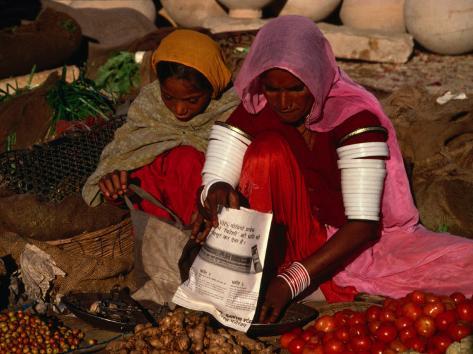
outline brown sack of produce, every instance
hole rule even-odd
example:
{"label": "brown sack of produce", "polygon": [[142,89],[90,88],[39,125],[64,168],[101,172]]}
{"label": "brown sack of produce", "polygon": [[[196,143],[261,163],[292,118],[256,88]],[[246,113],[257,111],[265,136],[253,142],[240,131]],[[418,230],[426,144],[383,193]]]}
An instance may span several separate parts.
{"label": "brown sack of produce", "polygon": [[37,71],[47,69],[63,65],[79,49],[82,37],[80,25],[69,15],[47,8],[41,12],[36,21],[16,27],[11,28],[0,31],[0,46],[1,50],[0,61],[0,78],[15,76],[26,74],[30,72],[35,65]]}

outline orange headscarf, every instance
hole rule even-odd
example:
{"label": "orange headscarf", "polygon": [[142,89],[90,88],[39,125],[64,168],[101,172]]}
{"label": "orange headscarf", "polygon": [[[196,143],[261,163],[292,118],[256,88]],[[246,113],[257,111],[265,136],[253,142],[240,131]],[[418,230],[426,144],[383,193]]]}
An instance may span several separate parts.
{"label": "orange headscarf", "polygon": [[218,97],[230,82],[231,77],[231,73],[224,61],[222,53],[218,44],[207,35],[192,30],[180,29],[174,31],[163,39],[158,47],[154,52],[152,56],[152,62],[153,68],[156,68],[156,64],[161,61],[166,61],[179,63],[194,68],[204,75],[210,83],[213,89],[213,97]]}

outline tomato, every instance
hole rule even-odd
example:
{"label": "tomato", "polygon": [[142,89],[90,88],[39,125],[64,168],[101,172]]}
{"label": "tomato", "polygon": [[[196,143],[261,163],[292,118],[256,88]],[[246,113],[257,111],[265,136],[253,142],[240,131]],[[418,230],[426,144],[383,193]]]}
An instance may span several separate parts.
{"label": "tomato", "polygon": [[344,314],[349,318],[352,317],[355,312],[354,310],[348,309],[343,309],[345,310],[340,311]]}
{"label": "tomato", "polygon": [[401,341],[403,344],[407,344],[408,340],[409,340],[416,337],[418,335],[413,327],[406,327],[399,332],[399,337]]}
{"label": "tomato", "polygon": [[337,339],[332,339],[328,341],[323,345],[324,353],[327,354],[334,354],[343,353],[346,349],[346,348],[343,342]]}
{"label": "tomato", "polygon": [[425,302],[428,303],[439,302],[440,300],[439,296],[436,295],[431,293],[426,293],[425,296]]}
{"label": "tomato", "polygon": [[288,349],[291,354],[298,354],[302,353],[304,347],[306,343],[302,338],[298,337],[295,337],[289,344]]}
{"label": "tomato", "polygon": [[297,327],[293,329],[289,332],[292,333],[298,336],[302,334],[303,330],[301,329],[303,328]]}
{"label": "tomato", "polygon": [[452,324],[448,327],[447,332],[451,339],[455,341],[459,341],[463,338],[471,334],[473,332],[472,331],[471,327],[466,324],[461,322],[457,322]]}
{"label": "tomato", "polygon": [[335,332],[330,332],[328,333],[324,333],[322,337],[322,343],[324,344],[329,341],[333,339],[336,339]]}
{"label": "tomato", "polygon": [[444,312],[439,314],[435,319],[436,328],[443,331],[447,330],[448,326],[453,323],[457,320],[457,312],[454,310],[448,310]]}
{"label": "tomato", "polygon": [[372,341],[369,336],[363,335],[359,335],[361,336],[355,336],[351,338],[350,342],[350,346],[352,350],[356,352],[361,351],[369,351],[371,347],[372,343]]}
{"label": "tomato", "polygon": [[379,316],[381,312],[381,308],[380,306],[372,305],[366,311],[366,318],[368,321],[372,321],[379,320]]}
{"label": "tomato", "polygon": [[408,294],[407,296],[411,302],[421,305],[424,304],[425,300],[425,296],[424,292],[416,290]]}
{"label": "tomato", "polygon": [[374,354],[383,354],[383,352],[386,348],[386,344],[382,342],[377,341],[373,343],[372,342],[371,349],[371,353]]}
{"label": "tomato", "polygon": [[348,326],[361,325],[365,323],[366,323],[366,318],[365,313],[361,312],[354,312],[354,314],[350,317],[348,319]]}
{"label": "tomato", "polygon": [[396,352],[397,353],[402,353],[406,351],[407,349],[406,345],[405,345],[398,339],[396,339],[390,343],[390,348]]}
{"label": "tomato", "polygon": [[431,302],[433,303],[428,303],[424,306],[423,311],[424,314],[429,316],[433,318],[436,318],[438,315],[446,310],[445,305],[441,302]]}
{"label": "tomato", "polygon": [[387,309],[383,309],[380,314],[380,321],[383,322],[395,321],[396,317],[396,315],[394,311]]}
{"label": "tomato", "polygon": [[369,322],[368,323],[368,328],[370,333],[374,335],[378,329],[380,327],[381,323],[380,321],[371,321]]}
{"label": "tomato", "polygon": [[456,304],[453,299],[448,296],[442,296],[441,295],[440,300],[444,305],[446,310],[450,310],[455,308],[456,306]]}
{"label": "tomato", "polygon": [[280,344],[282,348],[288,348],[290,342],[297,337],[297,335],[291,332],[290,332],[283,334],[280,338]]}
{"label": "tomato", "polygon": [[376,332],[375,335],[378,340],[384,342],[384,343],[388,343],[392,341],[396,338],[397,334],[397,330],[394,324],[387,322],[383,322],[380,326]]}
{"label": "tomato", "polygon": [[340,326],[335,332],[335,337],[340,340],[344,342],[347,342],[350,338],[349,326]]}
{"label": "tomato", "polygon": [[319,331],[326,333],[334,331],[336,328],[335,319],[331,316],[325,315],[321,317],[316,320],[315,324],[315,328]]}
{"label": "tomato", "polygon": [[466,300],[466,296],[463,293],[459,292],[455,292],[451,294],[450,297],[456,304],[458,304]]}
{"label": "tomato", "polygon": [[435,322],[433,318],[432,317],[423,315],[416,320],[414,324],[414,328],[415,328],[418,334],[424,337],[431,337],[434,333],[436,329],[435,326]]}
{"label": "tomato", "polygon": [[412,302],[408,302],[402,307],[402,311],[403,315],[404,316],[414,321],[420,316],[421,316],[423,312],[421,307],[418,305]]}
{"label": "tomato", "polygon": [[409,339],[406,344],[407,347],[421,353],[425,351],[426,345],[426,339],[424,338],[419,337],[416,337]]}
{"label": "tomato", "polygon": [[410,319],[406,317],[400,317],[395,320],[396,329],[401,330],[405,328],[413,325],[413,321]]}
{"label": "tomato", "polygon": [[312,337],[316,335],[316,330],[310,327],[309,328],[303,331],[300,335],[300,336],[304,341],[308,342]]}
{"label": "tomato", "polygon": [[337,312],[333,315],[337,327],[345,325],[348,323],[348,315],[341,311]]}
{"label": "tomato", "polygon": [[385,348],[387,349],[383,350],[383,354],[397,354],[394,350],[390,348]]}
{"label": "tomato", "polygon": [[471,300],[466,300],[456,305],[457,306],[456,311],[457,311],[458,317],[462,320],[470,322],[473,322],[473,301]]}
{"label": "tomato", "polygon": [[351,337],[358,336],[368,335],[367,325],[354,325],[349,328],[349,333]]}
{"label": "tomato", "polygon": [[438,349],[441,353],[444,353],[452,342],[452,341],[447,335],[443,334],[439,334],[434,336],[433,336],[430,341],[434,348]]}
{"label": "tomato", "polygon": [[304,347],[302,353],[303,354],[324,354],[322,345],[318,344],[307,343]]}
{"label": "tomato", "polygon": [[308,341],[308,343],[314,344],[318,344],[322,343],[321,337],[317,334],[317,333],[313,335]]}
{"label": "tomato", "polygon": [[384,301],[383,305],[383,309],[386,309],[391,311],[394,312],[399,308],[399,304],[398,300],[389,298],[388,298]]}

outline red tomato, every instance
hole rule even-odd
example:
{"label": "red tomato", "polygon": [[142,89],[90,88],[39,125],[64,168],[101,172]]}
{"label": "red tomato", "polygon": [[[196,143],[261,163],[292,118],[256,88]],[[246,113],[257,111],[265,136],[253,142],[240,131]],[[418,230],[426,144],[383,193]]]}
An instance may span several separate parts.
{"label": "red tomato", "polygon": [[302,338],[298,337],[295,337],[289,344],[288,349],[291,354],[298,354],[302,353],[304,347],[306,343]]}
{"label": "red tomato", "polygon": [[355,312],[356,311],[354,311],[350,309],[345,309],[341,311],[344,314],[349,318],[352,317]]}
{"label": "red tomato", "polygon": [[414,324],[414,328],[415,328],[418,334],[424,337],[431,337],[434,333],[436,329],[435,326],[435,322],[433,318],[429,316],[423,315],[416,320]]}
{"label": "red tomato", "polygon": [[313,335],[308,341],[308,343],[314,344],[318,344],[322,343],[321,337],[317,334]]}
{"label": "red tomato", "polygon": [[418,305],[412,302],[408,302],[402,307],[402,311],[403,315],[404,316],[414,321],[420,316],[421,316],[423,312],[421,307]]}
{"label": "red tomato", "polygon": [[308,342],[312,337],[316,335],[316,331],[310,327],[309,328],[303,331],[300,335],[300,336],[304,341]]}
{"label": "red tomato", "polygon": [[397,353],[402,353],[406,351],[407,349],[406,345],[405,345],[398,339],[396,339],[390,343],[390,348],[396,352]]}
{"label": "red tomato", "polygon": [[453,299],[448,296],[444,295],[445,296],[440,296],[440,300],[445,306],[446,310],[449,310],[455,308],[455,303]]}
{"label": "red tomato", "polygon": [[384,343],[388,343],[392,341],[396,338],[397,334],[397,330],[394,324],[387,322],[383,322],[377,330],[375,335],[378,340],[384,342]]}
{"label": "red tomato", "polygon": [[424,338],[419,337],[415,337],[407,341],[406,346],[409,348],[421,353],[425,351],[426,345],[426,339]]}
{"label": "red tomato", "polygon": [[336,326],[339,327],[344,325],[347,324],[348,320],[348,316],[346,314],[341,311],[338,312],[337,312],[333,315],[335,322]]}
{"label": "red tomato", "polygon": [[383,309],[387,309],[393,312],[397,312],[396,311],[399,306],[399,304],[398,300],[390,298],[386,298],[383,304]]}
{"label": "red tomato", "polygon": [[379,318],[381,322],[384,322],[395,321],[396,317],[396,315],[394,311],[387,309],[383,309],[380,314]]}
{"label": "red tomato", "polygon": [[346,349],[346,348],[343,342],[337,339],[332,339],[328,341],[323,345],[324,353],[327,354],[334,354],[343,353]]}
{"label": "red tomato", "polygon": [[322,345],[318,344],[307,343],[304,347],[302,353],[303,354],[324,354]]}
{"label": "red tomato", "polygon": [[430,341],[434,348],[438,349],[441,353],[444,353],[452,342],[452,341],[447,335],[443,334],[439,334],[434,336],[433,336]]}
{"label": "red tomato", "polygon": [[364,312],[354,312],[354,314],[350,317],[348,319],[348,326],[361,325],[365,323],[366,323],[366,317]]}
{"label": "red tomato", "polygon": [[397,354],[394,350],[390,348],[385,348],[387,349],[383,350],[383,354]]}
{"label": "red tomato", "polygon": [[280,344],[282,348],[288,348],[289,344],[293,339],[297,337],[297,335],[291,332],[290,332],[283,334],[280,338]]}
{"label": "red tomato", "polygon": [[322,339],[322,343],[324,344],[329,341],[333,339],[336,339],[335,332],[330,332],[328,333],[323,333]]}
{"label": "red tomato", "polygon": [[451,324],[457,321],[457,312],[454,310],[448,310],[438,315],[435,319],[436,328],[439,330],[446,331],[450,324]]}
{"label": "red tomato", "polygon": [[450,325],[447,330],[448,335],[455,341],[459,341],[463,338],[467,336],[472,333],[471,327],[466,324],[461,322],[457,322]]}
{"label": "red tomato", "polygon": [[431,293],[426,293],[425,296],[425,302],[428,303],[439,302],[440,300],[439,296],[436,295]]}
{"label": "red tomato", "polygon": [[383,354],[383,352],[386,348],[386,344],[382,342],[377,341],[373,343],[372,344],[371,349],[371,353],[374,354]]}
{"label": "red tomato", "polygon": [[459,292],[455,292],[451,294],[450,297],[457,305],[465,300],[466,300],[466,296],[463,293]]}
{"label": "red tomato", "polygon": [[379,320],[379,316],[381,312],[381,308],[380,306],[372,305],[374,306],[370,306],[366,311],[366,317],[368,321],[372,321]]}
{"label": "red tomato", "polygon": [[456,311],[457,311],[458,317],[462,320],[470,322],[473,322],[473,301],[471,300],[466,300],[456,305],[457,306]]}
{"label": "red tomato", "polygon": [[362,351],[369,351],[371,347],[372,343],[372,341],[369,336],[364,335],[360,335],[362,336],[355,336],[351,338],[350,343],[350,347],[353,351],[357,352]]}
{"label": "red tomato", "polygon": [[437,317],[438,315],[446,310],[445,305],[441,302],[434,302],[430,303],[427,303],[423,308],[423,313],[433,318]]}
{"label": "red tomato", "polygon": [[344,342],[347,342],[350,338],[349,326],[340,326],[335,332],[335,337],[340,340]]}
{"label": "red tomato", "polygon": [[380,321],[371,321],[369,322],[368,323],[368,328],[370,333],[374,335],[378,329],[380,327],[381,323]]}
{"label": "red tomato", "polygon": [[424,292],[416,290],[408,294],[407,296],[411,302],[421,305],[424,304],[425,300],[425,296]]}
{"label": "red tomato", "polygon": [[336,328],[335,319],[331,316],[325,315],[319,318],[318,318],[316,322],[315,323],[315,328],[319,331],[326,333],[333,332]]}
{"label": "red tomato", "polygon": [[413,321],[410,319],[406,317],[400,317],[395,320],[396,329],[401,330],[405,328],[413,325]]}
{"label": "red tomato", "polygon": [[355,325],[350,327],[349,332],[351,337],[357,336],[361,336],[368,335],[368,330],[366,325]]}
{"label": "red tomato", "polygon": [[301,335],[303,331],[302,328],[298,327],[295,328],[290,331],[290,333],[296,334],[297,336]]}
{"label": "red tomato", "polygon": [[399,332],[399,337],[402,343],[405,344],[411,339],[415,338],[418,335],[413,327],[408,327],[403,329]]}

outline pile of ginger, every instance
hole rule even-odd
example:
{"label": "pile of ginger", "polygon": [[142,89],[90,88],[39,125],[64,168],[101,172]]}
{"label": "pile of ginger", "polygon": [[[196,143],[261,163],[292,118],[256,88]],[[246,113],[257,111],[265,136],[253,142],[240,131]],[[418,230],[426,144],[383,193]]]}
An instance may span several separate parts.
{"label": "pile of ginger", "polygon": [[109,343],[106,348],[107,353],[120,354],[174,354],[183,353],[234,354],[250,353],[255,354],[268,354],[274,352],[274,348],[266,345],[262,342],[248,337],[244,333],[227,329],[213,329],[209,324],[209,317],[201,313],[187,310],[183,308],[178,308],[159,320],[157,327],[152,327],[151,323],[137,325],[132,336]]}

